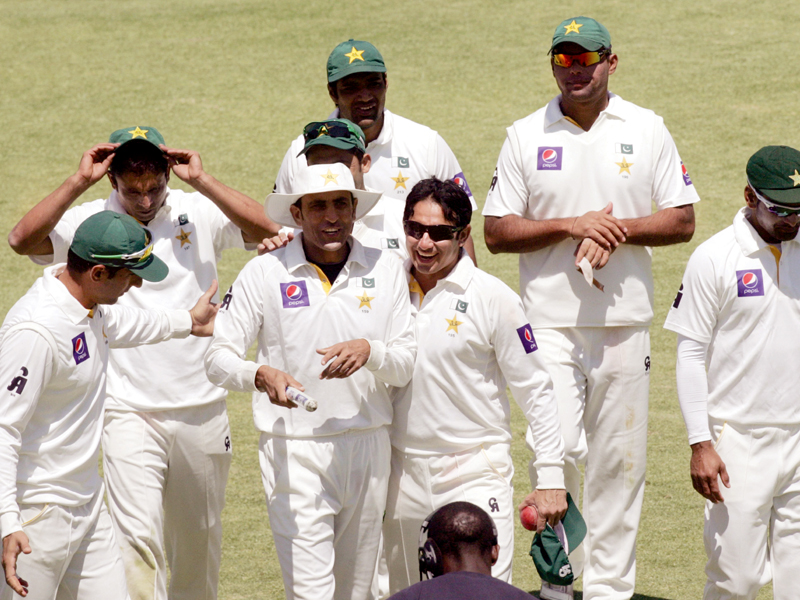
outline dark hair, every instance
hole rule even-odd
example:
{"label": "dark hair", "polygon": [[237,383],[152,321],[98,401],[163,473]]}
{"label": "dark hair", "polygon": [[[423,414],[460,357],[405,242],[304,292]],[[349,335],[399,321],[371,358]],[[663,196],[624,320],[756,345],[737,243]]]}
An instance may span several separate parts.
{"label": "dark hair", "polygon": [[108,171],[114,176],[130,174],[136,176],[151,174],[156,175],[168,173],[169,163],[165,155],[157,146],[146,140],[136,139],[127,142],[117,148]]}
{"label": "dark hair", "polygon": [[[73,249],[68,249],[67,268],[70,272],[78,274],[84,273],[88,271],[93,267],[101,263],[90,262],[80,257],[71,250]],[[103,265],[109,274],[108,278],[112,280],[123,267],[118,267],[106,265]]]}
{"label": "dark hair", "polygon": [[415,204],[429,198],[441,206],[444,217],[447,221],[458,227],[463,228],[470,224],[472,212],[472,207],[468,196],[461,186],[450,180],[444,181],[434,178],[420,180],[412,189],[406,199],[403,221],[408,221],[413,213]]}
{"label": "dark hair", "polygon": [[490,554],[493,547],[497,544],[496,531],[494,524],[490,516],[479,507],[469,502],[454,502],[440,508],[430,520],[428,528],[428,537],[435,541],[443,555],[458,556],[479,550],[482,555]]}

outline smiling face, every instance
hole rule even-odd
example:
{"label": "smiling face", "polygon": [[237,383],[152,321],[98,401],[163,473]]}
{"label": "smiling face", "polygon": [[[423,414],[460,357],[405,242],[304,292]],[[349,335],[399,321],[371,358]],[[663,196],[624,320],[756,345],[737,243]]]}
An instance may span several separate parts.
{"label": "smiling face", "polygon": [[[562,104],[572,105],[602,103],[606,101],[608,93],[608,77],[615,72],[618,60],[616,54],[609,54],[598,63],[585,67],[577,61],[573,61],[571,67],[560,67],[551,62],[552,71],[562,95]],[[566,42],[558,45],[553,49],[553,53],[560,54],[576,55],[586,52],[584,48],[572,42]]]}
{"label": "smiling face", "polygon": [[293,205],[289,208],[295,221],[303,231],[303,244],[306,255],[309,260],[316,263],[329,264],[340,262],[348,256],[347,240],[353,229],[357,201],[348,191],[332,191],[305,195],[300,200],[300,206]]}
{"label": "smiling face", "polygon": [[746,217],[762,239],[766,242],[772,244],[793,240],[797,235],[800,228],[800,215],[794,214],[783,217],[778,216],[772,213],[765,204],[758,199],[751,188],[748,185],[745,189],[745,198],[748,209]]}
{"label": "smiling face", "polygon": [[[426,231],[419,240],[406,234],[407,247],[413,266],[412,273],[426,293],[430,289],[435,286],[436,282],[445,277],[452,271],[459,259],[461,249],[470,233],[470,228],[468,224],[465,229],[456,234],[454,238],[442,241],[434,242]],[[443,207],[429,197],[416,203],[408,220],[427,226],[441,225],[456,226],[454,222],[448,221],[444,216]]]}
{"label": "smiling face", "polygon": [[363,130],[368,142],[376,139],[383,125],[385,100],[387,87],[387,79],[385,73],[375,73],[365,72],[350,75],[328,85],[329,94],[339,110],[339,117],[356,123]]}

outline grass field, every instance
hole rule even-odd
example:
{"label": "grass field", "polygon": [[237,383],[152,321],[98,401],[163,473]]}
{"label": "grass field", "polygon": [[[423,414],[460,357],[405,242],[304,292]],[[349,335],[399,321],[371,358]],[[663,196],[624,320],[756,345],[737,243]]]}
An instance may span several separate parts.
{"label": "grass field", "polygon": [[[120,127],[136,123],[157,126],[170,145],[199,150],[209,173],[261,201],[271,189],[283,153],[306,122],[326,116],[332,107],[325,88],[325,59],[335,44],[351,37],[373,41],[383,53],[389,70],[388,108],[438,130],[454,150],[481,206],[507,126],[546,103],[556,92],[545,54],[555,25],[567,17],[588,13],[609,28],[620,63],[610,85],[614,92],[663,116],[703,201],[697,208],[697,230],[692,243],[655,251],[656,315],[653,328],[649,460],[644,512],[639,534],[637,591],[640,598],[675,599],[700,598],[703,586],[702,501],[691,489],[688,474],[689,452],[674,390],[674,335],[660,329],[691,249],[728,224],[742,201],[745,161],[757,148],[771,143],[800,147],[800,98],[791,52],[800,41],[794,1],[774,0],[768,3],[675,0],[671,2],[538,2],[511,0],[490,3],[477,0],[336,3],[239,0],[108,1],[4,0],[0,2],[0,104],[3,124],[0,165],[2,231],[5,235],[23,214],[75,170],[82,152]],[[235,393],[229,398],[235,453],[228,487],[220,597],[227,599],[281,598],[283,585],[270,535],[258,467],[249,398]],[[0,315],[4,315],[42,271],[0,243]],[[516,256],[490,256],[482,242],[482,218],[473,221],[480,265],[517,287]],[[529,591],[540,586],[526,550],[531,536],[519,529],[514,583]],[[515,452],[517,495],[525,494],[527,475],[520,414],[517,410]],[[225,256],[219,273],[224,290],[248,258],[244,252]],[[104,181],[84,196],[89,200],[107,196],[111,187]]]}

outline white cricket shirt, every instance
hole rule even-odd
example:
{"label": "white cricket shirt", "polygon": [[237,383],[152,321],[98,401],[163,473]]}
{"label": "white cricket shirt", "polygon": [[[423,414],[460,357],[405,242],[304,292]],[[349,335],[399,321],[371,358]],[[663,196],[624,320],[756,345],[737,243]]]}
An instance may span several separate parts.
{"label": "white cricket shirt", "polygon": [[[162,282],[147,283],[140,288],[133,288],[119,300],[119,305],[141,308],[190,308],[217,277],[216,264],[225,248],[245,248],[241,230],[227,218],[215,204],[198,192],[189,193],[169,188],[165,204],[146,226],[151,231],[154,241],[153,252],[169,266],[169,274]],[[137,348],[115,349],[111,354],[108,377],[108,408],[119,410],[154,411],[203,405],[225,399],[227,393],[207,380],[203,366],[203,358],[211,340],[193,336],[187,339],[173,340],[153,348]],[[54,256],[30,257],[39,264],[66,261],[67,253],[77,227],[88,217],[105,209],[125,214],[115,191],[108,198],[82,204],[69,209],[50,235],[54,248]],[[212,301],[218,302],[218,293]]]}
{"label": "white cricket shirt", "polygon": [[511,443],[510,406],[506,391],[507,384],[526,416],[533,437],[540,488],[564,488],[563,463],[564,449],[552,380],[539,353],[519,296],[497,278],[476,268],[469,256],[462,252],[462,256],[452,271],[424,296],[416,280],[409,274],[409,291],[416,315],[417,357],[411,382],[397,393],[394,401],[395,413],[392,428],[392,444],[403,453],[429,456],[462,452],[484,444]]}
{"label": "white cricket shirt", "polygon": [[[385,110],[383,127],[378,137],[367,145],[367,153],[371,156],[372,162],[369,172],[364,175],[365,187],[384,193],[380,201],[354,228],[353,236],[365,245],[392,250],[404,259],[408,256],[402,224],[402,218],[406,196],[417,182],[435,176],[442,180],[456,180],[469,195],[474,211],[477,207],[462,170],[454,154],[442,137],[434,130]],[[305,155],[298,156],[304,146],[304,139],[302,135],[293,141],[282,162],[275,184],[275,191],[282,193],[293,193],[292,186],[297,170],[306,165]],[[337,109],[329,118],[339,118]]]}
{"label": "white cricket shirt", "polygon": [[695,250],[687,265],[682,284],[663,327],[709,346],[706,361],[708,380],[708,413],[710,418],[745,426],[799,424],[800,420],[797,385],[793,362],[797,352],[800,327],[800,241],[796,239],[782,243],[780,251],[764,242],[747,220],[743,209],[736,216],[732,226],[714,235]]}
{"label": "white cricket shirt", "polygon": [[[495,175],[483,211],[484,216],[515,215],[534,220],[573,217],[601,209],[613,201],[613,216],[624,219],[650,216],[654,202],[657,210],[694,203],[700,200],[684,168],[674,143],[662,118],[611,93],[608,107],[601,113],[589,131],[584,131],[560,112],[560,95],[541,109],[509,127],[498,161]],[[650,247],[621,244],[612,255],[607,265],[594,275],[606,286],[603,292],[587,284],[574,265],[575,240],[567,239],[541,250],[520,254],[520,285],[524,306],[534,328],[585,326],[644,326],[652,321],[653,282]]]}
{"label": "white cricket shirt", "polygon": [[[362,245],[351,236],[349,242],[351,249],[346,264],[332,285],[319,269],[307,261],[302,245],[302,235],[298,235],[286,247],[252,260],[246,265],[224,298],[216,320],[213,341],[206,356],[206,367],[210,381],[231,390],[253,392],[253,409],[256,428],[273,435],[310,438],[387,425],[392,421],[392,406],[387,386],[402,386],[408,382],[412,374],[416,348],[407,283],[400,261],[388,254]],[[255,391],[255,374],[262,363],[291,374],[319,404],[316,412],[280,407],[271,403],[267,394]],[[346,379],[319,380],[324,367],[316,350],[363,337],[371,344],[371,354],[364,367]],[[257,338],[258,348],[255,362],[245,360],[246,351]]]}
{"label": "white cricket shirt", "polygon": [[18,504],[53,503],[66,506],[81,506],[93,498],[101,488],[98,463],[109,349],[157,342],[176,335],[187,336],[191,330],[191,319],[187,311],[147,311],[121,306],[102,306],[88,312],[56,277],[65,266],[58,265],[47,269],[26,294],[9,311],[0,330],[0,457],[0,538],[21,529]]}

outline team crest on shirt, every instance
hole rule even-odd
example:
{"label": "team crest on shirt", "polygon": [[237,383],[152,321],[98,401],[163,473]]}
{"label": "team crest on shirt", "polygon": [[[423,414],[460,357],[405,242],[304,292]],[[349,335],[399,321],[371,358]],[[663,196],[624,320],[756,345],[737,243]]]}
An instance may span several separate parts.
{"label": "team crest on shirt", "polygon": [[455,175],[451,180],[458,185],[470,196],[472,195],[466,179],[463,172],[459,172],[459,173]]}
{"label": "team crest on shirt", "polygon": [[457,299],[454,299],[450,306],[451,309],[462,313],[466,314],[469,303],[465,301]]}
{"label": "team crest on shirt", "polygon": [[634,152],[633,148],[633,144],[615,143],[615,152],[618,154],[623,154],[632,155]]}
{"label": "team crest on shirt", "polygon": [[391,166],[394,168],[410,168],[410,161],[408,157],[397,156],[393,156]]}
{"label": "team crest on shirt", "polygon": [[366,289],[375,289],[375,278],[358,278],[357,286]]}
{"label": "team crest on shirt", "polygon": [[356,296],[357,300],[359,300],[359,304],[358,309],[364,309],[360,312],[368,313],[371,308],[371,303],[376,297],[370,297],[365,290],[361,296]]}
{"label": "team crest on shirt", "polygon": [[530,324],[526,324],[516,330],[526,354],[530,354],[538,349],[538,346],[533,335]]}
{"label": "team crest on shirt", "polygon": [[[458,327],[464,324],[464,322],[458,320],[457,316],[458,315],[454,314],[453,319],[447,319],[445,316],[445,319],[448,324],[448,326],[445,332],[454,331],[457,335],[459,332]],[[449,334],[453,337],[454,337],[454,334]]]}
{"label": "team crest on shirt", "polygon": [[184,213],[179,215],[178,219],[177,226],[183,226],[188,224],[189,222],[189,218],[187,213]]}
{"label": "team crest on shirt", "polygon": [[382,249],[399,249],[399,242],[398,238],[381,238],[381,245]]}
{"label": "team crest on shirt", "polygon": [[305,281],[294,281],[296,282],[281,283],[280,288],[283,308],[294,308],[310,306],[310,302]]}
{"label": "team crest on shirt", "polygon": [[764,290],[762,274],[761,269],[754,269],[750,270],[736,271],[737,279],[738,297],[759,296],[764,296]]}
{"label": "team crest on shirt", "polygon": [[563,147],[539,147],[538,149],[537,170],[562,170],[562,161]]}
{"label": "team crest on shirt", "polygon": [[84,332],[82,332],[72,339],[72,344],[73,354],[76,365],[82,363],[90,358]]}

